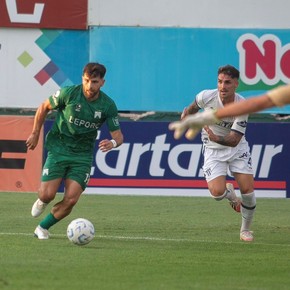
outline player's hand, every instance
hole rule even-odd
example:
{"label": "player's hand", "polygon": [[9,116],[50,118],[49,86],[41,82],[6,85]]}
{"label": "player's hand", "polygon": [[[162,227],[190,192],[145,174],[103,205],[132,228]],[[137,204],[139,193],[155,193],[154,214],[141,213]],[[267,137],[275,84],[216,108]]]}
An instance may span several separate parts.
{"label": "player's hand", "polygon": [[[189,117],[180,121],[173,122],[169,124],[169,129],[174,131],[174,138],[176,139],[180,139],[184,133],[185,133],[185,137],[190,140],[195,138],[198,133],[200,132],[201,128],[200,126],[192,126],[190,127],[187,121],[188,118],[192,117],[194,116],[191,116]],[[186,134],[185,132],[186,131]]]}
{"label": "player's hand", "polygon": [[205,111],[203,112],[199,112],[193,115],[190,115],[184,118],[183,120],[175,122],[169,124],[169,129],[174,131],[174,138],[177,139],[181,138],[181,137],[185,132],[185,137],[190,140],[196,137],[196,136],[204,125],[210,125],[215,123],[219,120],[215,117],[215,111]]}
{"label": "player's hand", "polygon": [[109,140],[107,139],[102,140],[100,141],[98,146],[101,151],[104,152],[110,151],[113,147],[113,143]]}
{"label": "player's hand", "polygon": [[32,133],[28,138],[26,141],[26,145],[29,150],[34,150],[36,147],[38,143],[39,137],[39,135],[35,133]]}

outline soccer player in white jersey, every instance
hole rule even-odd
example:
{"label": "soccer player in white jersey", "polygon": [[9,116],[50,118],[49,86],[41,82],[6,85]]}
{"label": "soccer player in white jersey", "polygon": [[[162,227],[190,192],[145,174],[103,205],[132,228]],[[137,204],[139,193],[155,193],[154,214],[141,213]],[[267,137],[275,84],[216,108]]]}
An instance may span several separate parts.
{"label": "soccer player in white jersey", "polygon": [[[204,162],[203,169],[210,193],[215,200],[219,201],[226,198],[235,211],[241,212],[242,218],[242,222],[240,230],[240,239],[247,242],[253,241],[253,234],[250,228],[253,218],[256,206],[256,200],[254,190],[254,182],[251,158],[249,147],[244,135],[246,130],[248,116],[244,115],[239,117],[228,117],[221,119],[217,122],[203,128],[201,133],[204,150]],[[182,113],[181,119],[191,118],[187,115],[196,114],[201,108],[206,112],[216,110],[232,103],[237,103],[245,99],[235,92],[239,84],[239,72],[234,66],[228,65],[218,68],[218,80],[217,89],[201,91],[196,97],[193,103],[188,106]],[[229,173],[233,176],[239,187],[241,194],[241,200],[236,196],[233,184],[227,181],[227,174]]]}

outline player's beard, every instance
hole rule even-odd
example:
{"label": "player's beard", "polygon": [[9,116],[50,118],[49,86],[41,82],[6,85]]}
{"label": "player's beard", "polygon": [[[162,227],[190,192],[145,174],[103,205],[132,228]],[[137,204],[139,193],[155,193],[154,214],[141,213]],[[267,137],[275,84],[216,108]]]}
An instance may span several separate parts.
{"label": "player's beard", "polygon": [[98,91],[86,90],[85,89],[84,94],[87,100],[93,100],[97,99],[97,98],[99,94],[99,89]]}

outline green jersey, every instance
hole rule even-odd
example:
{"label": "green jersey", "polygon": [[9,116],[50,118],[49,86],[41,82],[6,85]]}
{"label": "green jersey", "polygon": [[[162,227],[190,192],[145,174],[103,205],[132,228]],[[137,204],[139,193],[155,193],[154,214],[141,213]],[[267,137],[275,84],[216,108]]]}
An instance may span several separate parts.
{"label": "green jersey", "polygon": [[118,118],[118,112],[114,101],[103,92],[101,90],[98,98],[91,102],[87,101],[83,93],[82,85],[76,85],[63,88],[59,90],[53,95],[48,98],[53,109],[57,111],[56,119],[51,129],[46,136],[46,147],[49,151],[61,153],[89,155],[91,156],[93,152],[96,138],[98,134],[98,130],[105,121],[110,131],[114,131],[120,129]]}

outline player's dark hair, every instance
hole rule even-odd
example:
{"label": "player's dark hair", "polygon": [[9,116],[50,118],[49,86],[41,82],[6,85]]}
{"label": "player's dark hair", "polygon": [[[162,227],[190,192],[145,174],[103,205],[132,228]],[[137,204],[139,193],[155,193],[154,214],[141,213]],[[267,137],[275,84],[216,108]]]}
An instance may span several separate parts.
{"label": "player's dark hair", "polygon": [[90,77],[97,77],[104,78],[104,77],[106,73],[106,69],[104,65],[97,63],[89,63],[84,67],[83,71],[83,75],[87,74]]}
{"label": "player's dark hair", "polygon": [[239,78],[240,74],[239,70],[234,67],[230,65],[227,65],[219,67],[218,71],[218,75],[220,74],[224,74],[230,76],[232,78],[240,79]]}

